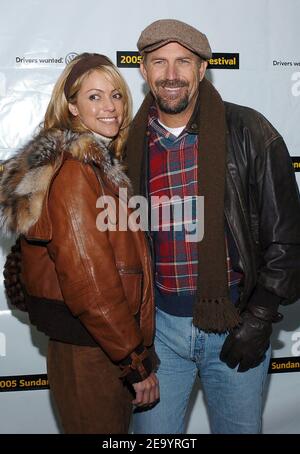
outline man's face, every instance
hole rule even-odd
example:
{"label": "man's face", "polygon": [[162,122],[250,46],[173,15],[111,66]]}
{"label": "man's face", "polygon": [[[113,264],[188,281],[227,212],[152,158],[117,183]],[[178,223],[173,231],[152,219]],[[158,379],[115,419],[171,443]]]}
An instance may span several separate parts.
{"label": "man's face", "polygon": [[147,82],[160,110],[167,114],[178,114],[194,106],[198,90],[198,86],[205,73],[207,62],[201,61],[199,57],[175,41],[162,47],[147,54],[143,63],[141,63],[141,71],[144,78]]}

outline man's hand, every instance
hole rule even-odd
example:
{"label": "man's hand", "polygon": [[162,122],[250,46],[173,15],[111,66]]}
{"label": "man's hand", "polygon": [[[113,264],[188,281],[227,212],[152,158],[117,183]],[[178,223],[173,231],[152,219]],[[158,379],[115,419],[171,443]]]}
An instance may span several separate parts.
{"label": "man's hand", "polygon": [[239,364],[238,371],[240,372],[244,372],[259,365],[263,360],[270,343],[270,338],[272,331],[272,321],[267,320],[263,320],[252,315],[252,313],[246,310],[245,312],[241,314],[242,321],[241,325],[232,330],[227,337],[223,345],[220,355],[220,359],[227,364],[230,368],[234,368]]}
{"label": "man's hand", "polygon": [[155,373],[152,372],[146,379],[140,382],[136,383],[132,385],[135,391],[136,395],[135,399],[133,400],[133,404],[139,406],[146,406],[155,403],[159,398],[159,383]]}

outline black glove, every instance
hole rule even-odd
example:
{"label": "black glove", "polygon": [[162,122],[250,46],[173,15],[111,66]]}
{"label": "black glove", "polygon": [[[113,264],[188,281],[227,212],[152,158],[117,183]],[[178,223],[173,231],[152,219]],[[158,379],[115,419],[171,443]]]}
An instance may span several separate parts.
{"label": "black glove", "polygon": [[242,321],[240,325],[232,330],[227,337],[223,345],[220,355],[221,361],[225,362],[229,367],[234,368],[238,365],[238,372],[244,372],[259,365],[263,360],[270,343],[270,338],[272,331],[272,323],[282,320],[282,315],[276,312],[280,301],[280,298],[272,294],[262,287],[258,286],[251,299],[246,310],[241,315]]}
{"label": "black glove", "polygon": [[21,252],[20,241],[18,238],[16,242],[12,247],[10,252],[7,256],[5,264],[3,273],[4,277],[4,285],[6,292],[7,297],[10,303],[18,309],[23,311],[27,311],[26,301],[26,297],[22,282],[21,281]]}

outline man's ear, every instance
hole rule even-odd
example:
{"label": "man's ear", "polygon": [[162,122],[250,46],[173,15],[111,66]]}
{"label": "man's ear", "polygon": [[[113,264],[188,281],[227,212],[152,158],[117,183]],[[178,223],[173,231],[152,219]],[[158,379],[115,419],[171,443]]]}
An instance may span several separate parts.
{"label": "man's ear", "polygon": [[76,104],[73,104],[69,102],[68,105],[69,110],[73,116],[78,116],[79,112],[78,114],[78,110]]}
{"label": "man's ear", "polygon": [[147,82],[147,72],[146,67],[144,62],[143,60],[140,64],[140,71],[145,81]]}
{"label": "man's ear", "polygon": [[208,63],[207,61],[202,61],[199,68],[200,81],[204,78]]}

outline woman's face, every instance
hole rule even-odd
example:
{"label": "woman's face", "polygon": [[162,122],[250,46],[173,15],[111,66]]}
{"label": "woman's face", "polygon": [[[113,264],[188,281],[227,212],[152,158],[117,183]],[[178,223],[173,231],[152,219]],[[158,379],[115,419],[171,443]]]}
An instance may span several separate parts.
{"label": "woman's face", "polygon": [[108,77],[99,71],[95,70],[88,75],[83,81],[80,89],[77,95],[76,104],[69,103],[69,110],[74,116],[78,116],[85,127],[94,132],[110,138],[115,137],[118,133],[123,120],[124,110],[124,105],[121,93],[118,87],[113,86]]}

